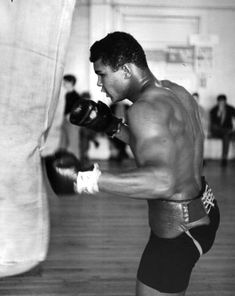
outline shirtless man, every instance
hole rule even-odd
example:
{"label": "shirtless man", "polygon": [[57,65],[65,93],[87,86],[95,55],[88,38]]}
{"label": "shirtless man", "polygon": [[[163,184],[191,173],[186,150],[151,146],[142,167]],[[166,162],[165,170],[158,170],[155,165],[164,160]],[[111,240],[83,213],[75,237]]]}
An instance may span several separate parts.
{"label": "shirtless man", "polygon": [[138,42],[129,34],[122,32],[114,32],[99,41],[95,42],[91,48],[90,60],[94,66],[94,70],[98,77],[98,85],[114,103],[127,99],[134,103],[128,110],[126,123],[112,115],[108,107],[101,102],[86,101],[78,105],[71,114],[70,120],[74,124],[87,127],[97,131],[104,131],[110,136],[115,137],[129,144],[136,160],[136,167],[128,172],[119,173],[101,172],[97,164],[92,171],[80,172],[77,166],[68,166],[61,160],[57,161],[56,171],[74,182],[76,192],[81,193],[85,192],[90,193],[105,192],[130,198],[147,200],[149,208],[150,237],[141,259],[137,275],[136,295],[140,296],[159,295],[184,295],[189,283],[191,271],[201,254],[206,253],[212,246],[219,223],[219,212],[217,204],[212,192],[202,175],[203,149],[203,136],[197,104],[189,93],[182,87],[169,81],[158,81],[148,67],[144,51]]}

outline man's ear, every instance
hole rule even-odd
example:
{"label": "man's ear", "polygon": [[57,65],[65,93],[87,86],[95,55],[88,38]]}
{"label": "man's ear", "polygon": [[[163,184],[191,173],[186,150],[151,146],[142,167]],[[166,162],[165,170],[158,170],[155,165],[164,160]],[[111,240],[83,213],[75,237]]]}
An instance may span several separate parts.
{"label": "man's ear", "polygon": [[122,69],[124,72],[125,78],[128,79],[131,77],[131,69],[128,64],[124,64],[122,67]]}

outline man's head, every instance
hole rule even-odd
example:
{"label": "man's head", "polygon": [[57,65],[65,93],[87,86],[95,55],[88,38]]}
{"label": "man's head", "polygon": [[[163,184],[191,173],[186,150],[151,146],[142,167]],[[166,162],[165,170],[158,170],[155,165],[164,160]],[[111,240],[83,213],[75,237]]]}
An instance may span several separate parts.
{"label": "man's head", "polygon": [[218,105],[220,108],[224,108],[226,104],[227,99],[226,95],[222,94],[221,94],[217,96],[217,99]]}
{"label": "man's head", "polygon": [[72,91],[74,89],[76,82],[76,77],[73,75],[67,74],[69,75],[65,75],[63,78],[63,85],[68,92]]}
{"label": "man's head", "polygon": [[95,62],[100,59],[104,65],[109,66],[113,68],[113,70],[117,70],[125,64],[128,63],[133,63],[138,67],[143,69],[147,67],[147,63],[145,54],[143,49],[139,43],[134,38],[134,37],[127,33],[123,32],[114,32],[109,34],[101,40],[97,41],[91,46],[90,51],[90,61],[94,63]]}
{"label": "man's head", "polygon": [[119,101],[128,97],[129,91],[131,87],[131,82],[133,79],[134,69],[138,69],[138,71],[145,71],[148,67],[145,54],[143,49],[141,46],[130,34],[122,32],[115,32],[109,34],[101,40],[95,42],[90,49],[90,61],[94,63],[94,68],[95,72],[98,76],[98,81],[97,85],[101,87],[101,91],[106,93],[107,96],[110,97],[113,102]]}

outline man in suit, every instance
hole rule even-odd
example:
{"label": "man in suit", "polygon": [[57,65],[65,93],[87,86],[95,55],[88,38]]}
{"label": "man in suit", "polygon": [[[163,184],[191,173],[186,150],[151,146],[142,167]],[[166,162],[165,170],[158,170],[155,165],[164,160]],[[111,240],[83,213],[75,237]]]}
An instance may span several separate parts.
{"label": "man in suit", "polygon": [[210,130],[211,134],[213,137],[217,137],[222,139],[222,159],[221,163],[222,167],[227,165],[227,160],[229,149],[229,145],[232,139],[235,135],[235,131],[233,127],[233,118],[235,118],[235,108],[228,104],[227,103],[227,99],[226,95],[222,94],[220,94],[217,98],[217,102],[216,106],[213,107],[210,112]]}

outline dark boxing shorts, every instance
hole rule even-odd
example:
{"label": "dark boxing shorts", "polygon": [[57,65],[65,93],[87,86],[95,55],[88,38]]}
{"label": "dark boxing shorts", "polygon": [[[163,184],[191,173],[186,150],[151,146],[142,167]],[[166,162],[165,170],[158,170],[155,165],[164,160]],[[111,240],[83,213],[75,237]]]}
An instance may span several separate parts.
{"label": "dark boxing shorts", "polygon": [[187,229],[178,236],[174,238],[163,238],[156,235],[151,231],[150,237],[141,259],[137,275],[138,280],[144,284],[158,291],[168,293],[174,293],[181,292],[187,289],[192,270],[200,255],[206,253],[212,247],[219,224],[220,216],[216,200],[214,200],[213,205],[210,209],[208,215],[210,219],[210,223],[207,225],[196,226],[195,228]]}

